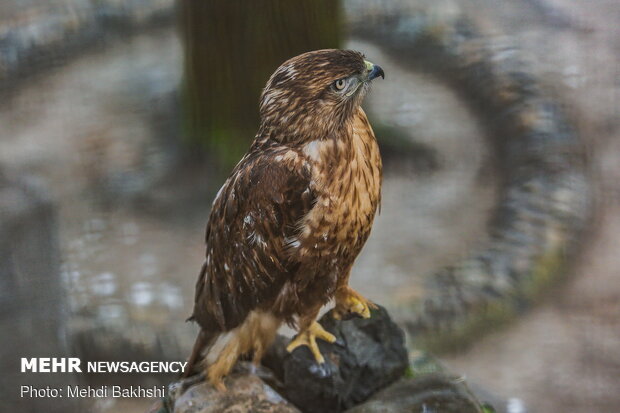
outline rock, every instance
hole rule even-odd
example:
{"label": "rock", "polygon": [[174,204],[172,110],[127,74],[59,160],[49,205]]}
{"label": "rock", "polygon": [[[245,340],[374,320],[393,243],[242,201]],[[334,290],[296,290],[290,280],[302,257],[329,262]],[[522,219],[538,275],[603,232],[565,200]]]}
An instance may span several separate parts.
{"label": "rock", "polygon": [[367,399],[374,393],[400,378],[404,373],[408,365],[408,357],[404,340],[404,333],[390,318],[386,310],[382,307],[372,311],[371,319],[356,318],[348,321],[339,321],[332,319],[331,312],[323,316],[320,322],[324,328],[335,335],[338,340],[334,345],[318,339],[320,349],[326,360],[323,366],[317,365],[308,348],[304,347],[298,348],[291,355],[282,350],[283,340],[278,340],[266,361],[281,378],[286,398],[306,413],[323,412],[339,412],[351,407]]}
{"label": "rock", "polygon": [[447,413],[484,413],[479,403],[465,384],[464,380],[437,373],[433,373],[414,378],[406,378],[402,379],[376,394],[370,400],[347,411],[347,413],[398,413],[402,412]]}
{"label": "rock", "polygon": [[[279,335],[258,370],[246,361],[239,362],[232,374],[225,378],[226,392],[218,392],[199,375],[169,385],[169,394],[164,402],[151,407],[148,413],[172,413],[251,412],[262,413],[273,412],[336,413],[340,412],[367,413],[417,412],[426,413],[486,413],[494,410],[483,409],[463,379],[448,375],[439,362],[425,352],[413,352],[410,359],[404,345],[404,333],[392,321],[384,308],[378,307],[369,319],[356,318],[348,321],[336,321],[328,312],[319,322],[337,337],[337,343],[318,342],[327,363],[321,366],[315,362],[308,349],[303,347],[290,354],[285,350],[289,339]],[[403,377],[406,371],[417,378]]]}
{"label": "rock", "polygon": [[259,371],[254,374],[247,371],[248,364],[241,362],[232,374],[224,379],[227,391],[219,392],[206,382],[202,381],[196,384],[197,376],[169,385],[170,400],[167,404],[173,408],[159,408],[159,412],[191,413],[299,413],[299,410],[286,401],[271,387],[264,382],[259,376],[268,375],[268,371]]}

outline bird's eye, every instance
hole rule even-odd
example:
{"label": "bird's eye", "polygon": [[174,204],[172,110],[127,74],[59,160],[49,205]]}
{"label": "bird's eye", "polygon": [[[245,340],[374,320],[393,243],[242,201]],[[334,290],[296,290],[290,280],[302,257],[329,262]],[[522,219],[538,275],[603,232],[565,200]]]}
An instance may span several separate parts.
{"label": "bird's eye", "polygon": [[340,79],[339,79],[334,82],[334,87],[337,91],[341,91],[345,88],[346,84],[346,79],[344,78]]}

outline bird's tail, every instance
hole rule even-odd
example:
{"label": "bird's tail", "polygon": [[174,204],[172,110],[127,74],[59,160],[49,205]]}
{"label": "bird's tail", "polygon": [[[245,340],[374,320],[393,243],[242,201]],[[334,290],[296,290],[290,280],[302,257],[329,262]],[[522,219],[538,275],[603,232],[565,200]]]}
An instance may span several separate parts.
{"label": "bird's tail", "polygon": [[223,389],[222,377],[226,376],[233,367],[240,355],[253,353],[253,363],[258,364],[267,348],[271,345],[281,322],[279,318],[270,313],[255,310],[250,312],[244,321],[234,329],[224,332],[216,330],[209,331],[202,329],[198,335],[183,376],[188,377],[192,375],[197,364],[200,360],[204,360],[205,373],[209,382],[219,389]]}
{"label": "bird's tail", "polygon": [[203,329],[201,329],[197,336],[191,353],[189,358],[184,372],[182,376],[184,378],[190,377],[194,372],[195,368],[197,364],[203,356],[203,350],[210,347],[215,340],[219,334],[217,332],[213,333],[209,333]]}

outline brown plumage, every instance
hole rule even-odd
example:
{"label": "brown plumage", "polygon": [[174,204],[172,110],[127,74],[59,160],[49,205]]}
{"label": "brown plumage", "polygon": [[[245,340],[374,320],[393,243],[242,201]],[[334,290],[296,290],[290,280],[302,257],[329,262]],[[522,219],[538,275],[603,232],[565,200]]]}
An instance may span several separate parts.
{"label": "brown plumage", "polygon": [[316,345],[316,338],[333,341],[334,337],[315,322],[319,309],[334,297],[337,318],[352,312],[368,318],[371,304],[348,286],[349,274],[354,261],[368,238],[380,198],[382,164],[376,141],[368,120],[360,105],[372,79],[383,74],[380,67],[365,61],[362,54],[348,50],[318,50],[295,57],[282,64],[270,78],[261,96],[260,107],[261,124],[255,140],[215,198],[206,231],[206,259],[196,285],[195,305],[192,317],[201,327],[186,374],[191,374],[194,365],[202,356],[207,377],[217,388],[223,388],[221,378],[228,373],[240,355],[251,352],[258,363],[282,322],[298,327],[299,335],[289,346],[289,352],[301,345],[308,345],[318,362],[324,361]]}

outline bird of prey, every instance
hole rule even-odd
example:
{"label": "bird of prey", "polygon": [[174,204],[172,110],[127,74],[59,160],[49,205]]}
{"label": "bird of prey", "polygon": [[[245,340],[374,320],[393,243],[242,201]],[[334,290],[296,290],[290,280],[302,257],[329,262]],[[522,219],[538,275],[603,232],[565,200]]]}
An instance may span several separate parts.
{"label": "bird of prey", "polygon": [[240,355],[253,353],[253,362],[258,363],[284,321],[299,331],[287,348],[289,352],[300,346],[308,346],[317,362],[324,363],[315,339],[334,342],[336,338],[316,322],[320,307],[335,299],[334,317],[341,318],[356,314],[368,318],[373,304],[348,286],[351,267],[368,237],[380,199],[382,164],[376,140],[368,120],[360,105],[373,79],[384,74],[380,67],[369,62],[358,51],[327,49],[301,54],[283,63],[268,80],[260,99],[260,127],[248,152],[237,165],[215,197],[206,230],[206,258],[197,281],[193,314],[190,318],[201,327],[184,375],[192,374],[194,366],[201,359],[207,379],[218,389],[225,389],[222,379],[232,368]]}

